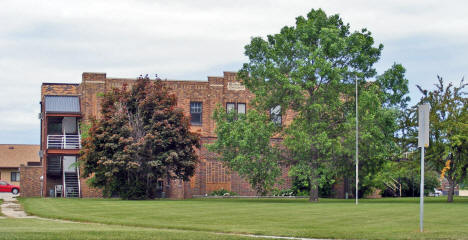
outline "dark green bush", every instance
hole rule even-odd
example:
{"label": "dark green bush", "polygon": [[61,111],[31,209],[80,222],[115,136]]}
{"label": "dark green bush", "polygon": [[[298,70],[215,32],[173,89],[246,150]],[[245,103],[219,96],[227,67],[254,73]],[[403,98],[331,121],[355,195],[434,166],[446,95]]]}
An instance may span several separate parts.
{"label": "dark green bush", "polygon": [[238,195],[237,193],[223,189],[223,188],[216,190],[210,193],[210,196],[234,196]]}

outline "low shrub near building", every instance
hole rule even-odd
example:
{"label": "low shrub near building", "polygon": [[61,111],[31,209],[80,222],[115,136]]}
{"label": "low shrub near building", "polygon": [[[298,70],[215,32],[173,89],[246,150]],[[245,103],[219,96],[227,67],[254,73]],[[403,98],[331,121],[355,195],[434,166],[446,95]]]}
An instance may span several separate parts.
{"label": "low shrub near building", "polygon": [[216,190],[210,193],[210,196],[237,196],[238,194],[234,192],[226,190],[222,188],[218,190]]}

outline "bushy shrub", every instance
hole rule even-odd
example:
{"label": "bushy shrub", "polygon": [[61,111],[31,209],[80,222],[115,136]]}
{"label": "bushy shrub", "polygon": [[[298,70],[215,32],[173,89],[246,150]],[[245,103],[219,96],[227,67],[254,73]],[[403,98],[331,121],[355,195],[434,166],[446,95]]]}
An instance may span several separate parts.
{"label": "bushy shrub", "polygon": [[234,196],[238,195],[237,193],[223,189],[222,187],[221,189],[215,190],[209,194],[211,195],[209,196]]}

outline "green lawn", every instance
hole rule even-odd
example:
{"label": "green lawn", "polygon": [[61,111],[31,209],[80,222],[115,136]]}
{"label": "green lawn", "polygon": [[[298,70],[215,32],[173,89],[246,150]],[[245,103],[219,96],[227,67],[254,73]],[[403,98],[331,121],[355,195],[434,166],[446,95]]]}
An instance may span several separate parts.
{"label": "green lawn", "polygon": [[149,228],[187,230],[210,232],[248,233],[253,234],[318,238],[414,239],[421,238],[468,239],[468,198],[456,198],[454,203],[446,203],[444,198],[426,198],[425,211],[425,233],[419,233],[419,200],[415,198],[367,200],[361,200],[359,206],[355,206],[353,200],[321,199],[320,203],[310,203],[303,199],[196,199],[180,201],[163,200],[147,201],[129,201],[102,199],[53,199],[27,198],[21,200],[27,212],[39,216],[72,220]]}
{"label": "green lawn", "polygon": [[119,240],[136,239],[140,240],[151,239],[188,239],[201,240],[210,239],[214,240],[221,239],[227,240],[242,239],[253,239],[251,238],[216,234],[204,232],[192,231],[170,230],[120,226],[116,225],[105,225],[93,223],[65,223],[57,221],[53,221],[36,219],[9,219],[0,219],[0,239],[10,240],[17,239],[34,240],[41,239],[72,239],[76,240],[93,239],[100,239]]}

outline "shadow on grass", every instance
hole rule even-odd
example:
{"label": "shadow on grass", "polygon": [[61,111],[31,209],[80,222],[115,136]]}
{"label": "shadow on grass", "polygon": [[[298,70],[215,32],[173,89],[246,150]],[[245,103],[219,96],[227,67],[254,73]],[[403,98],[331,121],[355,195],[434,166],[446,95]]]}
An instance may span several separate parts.
{"label": "shadow on grass", "polygon": [[[70,199],[62,198],[63,199],[46,198],[43,200],[76,201],[83,202],[81,201],[106,202],[110,201],[129,202],[144,202],[145,204],[153,202],[178,202],[182,203],[193,202],[204,202],[208,203],[212,202],[225,203],[233,202],[238,203],[243,203],[288,204],[294,203],[295,204],[338,204],[355,204],[355,199],[342,199],[320,198],[318,203],[309,202],[307,198],[256,198],[197,198],[181,200],[164,199],[144,200],[122,200],[114,198],[68,198]],[[359,204],[419,204],[419,197],[404,197],[402,198],[392,198],[370,199],[359,199]],[[468,204],[468,197],[455,197],[454,202],[450,203],[447,202],[447,197],[424,197],[425,204]],[[24,203],[25,198],[18,198],[20,203]]]}
{"label": "shadow on grass", "polygon": [[[225,202],[248,203],[276,203],[287,204],[292,203],[301,204],[335,204],[339,203],[346,204],[355,204],[355,199],[338,199],[320,198],[318,203],[313,203],[308,201],[308,199],[301,199],[279,198],[219,198],[215,199],[211,198],[199,198],[197,199],[190,199],[185,201],[193,201],[216,202]],[[419,204],[420,199],[417,197],[404,197],[402,198],[392,198],[370,199],[359,199],[359,203],[364,204]],[[426,204],[468,204],[468,197],[456,197],[452,203],[447,203],[447,197],[425,197],[424,199]]]}

